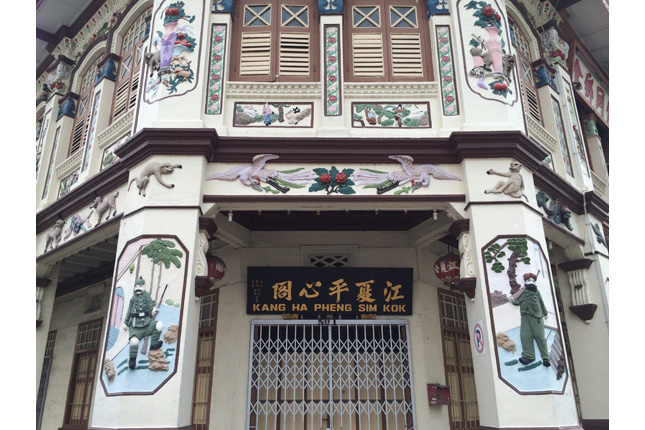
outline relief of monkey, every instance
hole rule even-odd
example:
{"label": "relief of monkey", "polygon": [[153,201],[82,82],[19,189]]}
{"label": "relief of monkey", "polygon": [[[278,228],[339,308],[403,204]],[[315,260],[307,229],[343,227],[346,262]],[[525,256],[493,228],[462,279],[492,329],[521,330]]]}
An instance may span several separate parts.
{"label": "relief of monkey", "polygon": [[492,188],[484,191],[485,194],[504,194],[516,198],[524,197],[528,203],[528,199],[524,193],[524,186],[523,179],[520,173],[520,170],[522,166],[519,162],[514,161],[510,163],[509,173],[499,172],[492,169],[488,170],[486,173],[490,175],[492,174],[508,178],[506,181],[500,181]]}
{"label": "relief of monkey", "polygon": [[133,178],[128,187],[129,190],[133,182],[136,182],[137,187],[139,190],[139,194],[145,196],[145,190],[150,180],[150,176],[154,175],[160,184],[169,189],[174,188],[174,184],[168,184],[163,181],[162,175],[172,173],[176,167],[177,168],[181,169],[182,165],[172,165],[167,162],[164,163],[152,162],[145,166],[138,178]]}

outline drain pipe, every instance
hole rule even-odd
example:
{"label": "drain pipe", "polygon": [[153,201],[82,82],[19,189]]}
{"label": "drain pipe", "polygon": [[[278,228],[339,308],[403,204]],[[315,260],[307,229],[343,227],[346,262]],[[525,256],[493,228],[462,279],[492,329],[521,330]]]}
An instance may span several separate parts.
{"label": "drain pipe", "polygon": [[[592,229],[590,217],[587,208],[586,193],[586,189],[580,164],[580,155],[577,148],[578,146],[574,135],[573,134],[574,141],[572,145],[574,158],[577,172],[580,180],[583,202],[583,209],[585,220],[585,227],[592,253],[595,271],[598,282],[598,287],[606,325],[609,329],[609,320],[604,288],[605,283],[602,278],[597,257],[594,239],[592,233]],[[563,109],[570,125],[576,124],[580,131],[580,127],[576,118],[571,119],[569,112],[569,108],[567,104],[566,109]],[[557,71],[560,88],[564,88],[564,83],[560,71]]]}

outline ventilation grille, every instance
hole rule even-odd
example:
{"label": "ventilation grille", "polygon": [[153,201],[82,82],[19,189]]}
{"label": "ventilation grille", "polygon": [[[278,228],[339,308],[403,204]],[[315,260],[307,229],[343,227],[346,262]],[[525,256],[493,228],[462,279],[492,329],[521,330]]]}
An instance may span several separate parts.
{"label": "ventilation grille", "polygon": [[308,76],[310,71],[310,35],[307,33],[280,33],[280,49],[279,72],[280,76]]}
{"label": "ventilation grille", "polygon": [[393,76],[400,77],[423,77],[423,72],[420,34],[391,34],[392,60],[392,70]]}
{"label": "ventilation grille", "polygon": [[333,268],[342,267],[349,267],[349,262],[350,260],[349,255],[310,255],[309,258],[308,265],[312,267],[329,267]]}
{"label": "ventilation grille", "polygon": [[354,76],[359,77],[384,77],[383,51],[382,34],[368,34],[356,33],[352,35],[352,44]]}
{"label": "ventilation grille", "polygon": [[259,76],[257,75],[267,76],[270,74],[271,54],[271,32],[246,32],[242,34],[240,66],[240,76]]}

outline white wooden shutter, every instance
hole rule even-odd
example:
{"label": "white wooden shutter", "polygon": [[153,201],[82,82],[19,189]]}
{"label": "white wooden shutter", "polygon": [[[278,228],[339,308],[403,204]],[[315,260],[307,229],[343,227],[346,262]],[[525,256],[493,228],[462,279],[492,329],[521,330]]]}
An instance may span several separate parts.
{"label": "white wooden shutter", "polygon": [[352,33],[353,75],[357,77],[384,77],[383,47],[383,41],[382,34],[378,33]]}
{"label": "white wooden shutter", "polygon": [[279,76],[308,76],[310,72],[310,33],[295,33],[289,32],[287,33],[280,33],[279,72]]}
{"label": "white wooden shutter", "polygon": [[271,59],[271,32],[242,32],[240,63],[240,76],[259,76],[257,75],[268,76],[270,73]]}
{"label": "white wooden shutter", "polygon": [[392,64],[392,74],[396,77],[423,77],[423,68],[421,46],[420,34],[416,33],[405,33],[403,34],[391,34],[391,44],[392,56],[391,60]]}

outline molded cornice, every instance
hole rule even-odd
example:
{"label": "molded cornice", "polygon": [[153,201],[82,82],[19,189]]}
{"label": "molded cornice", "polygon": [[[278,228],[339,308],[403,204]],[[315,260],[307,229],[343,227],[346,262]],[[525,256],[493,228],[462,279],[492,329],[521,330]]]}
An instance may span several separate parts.
{"label": "molded cornice", "polygon": [[[534,172],[533,176],[536,187],[557,198],[575,213],[583,213],[583,194],[541,162],[549,155],[543,148],[519,131],[477,132],[454,132],[447,138],[408,139],[292,138],[219,137],[214,129],[198,128],[167,129],[155,128],[141,130],[115,152],[120,159],[113,165],[81,184],[67,195],[41,211],[37,215],[37,234],[50,227],[60,215],[65,216],[90,204],[96,195],[103,195],[128,182],[129,169],[155,155],[203,156],[208,162],[235,163],[248,163],[256,154],[269,153],[279,155],[281,162],[288,163],[355,163],[396,163],[386,157],[396,154],[411,155],[417,164],[458,164],[469,158],[506,158],[515,159]],[[608,214],[609,205],[592,192],[585,194],[587,211],[603,222]]]}

